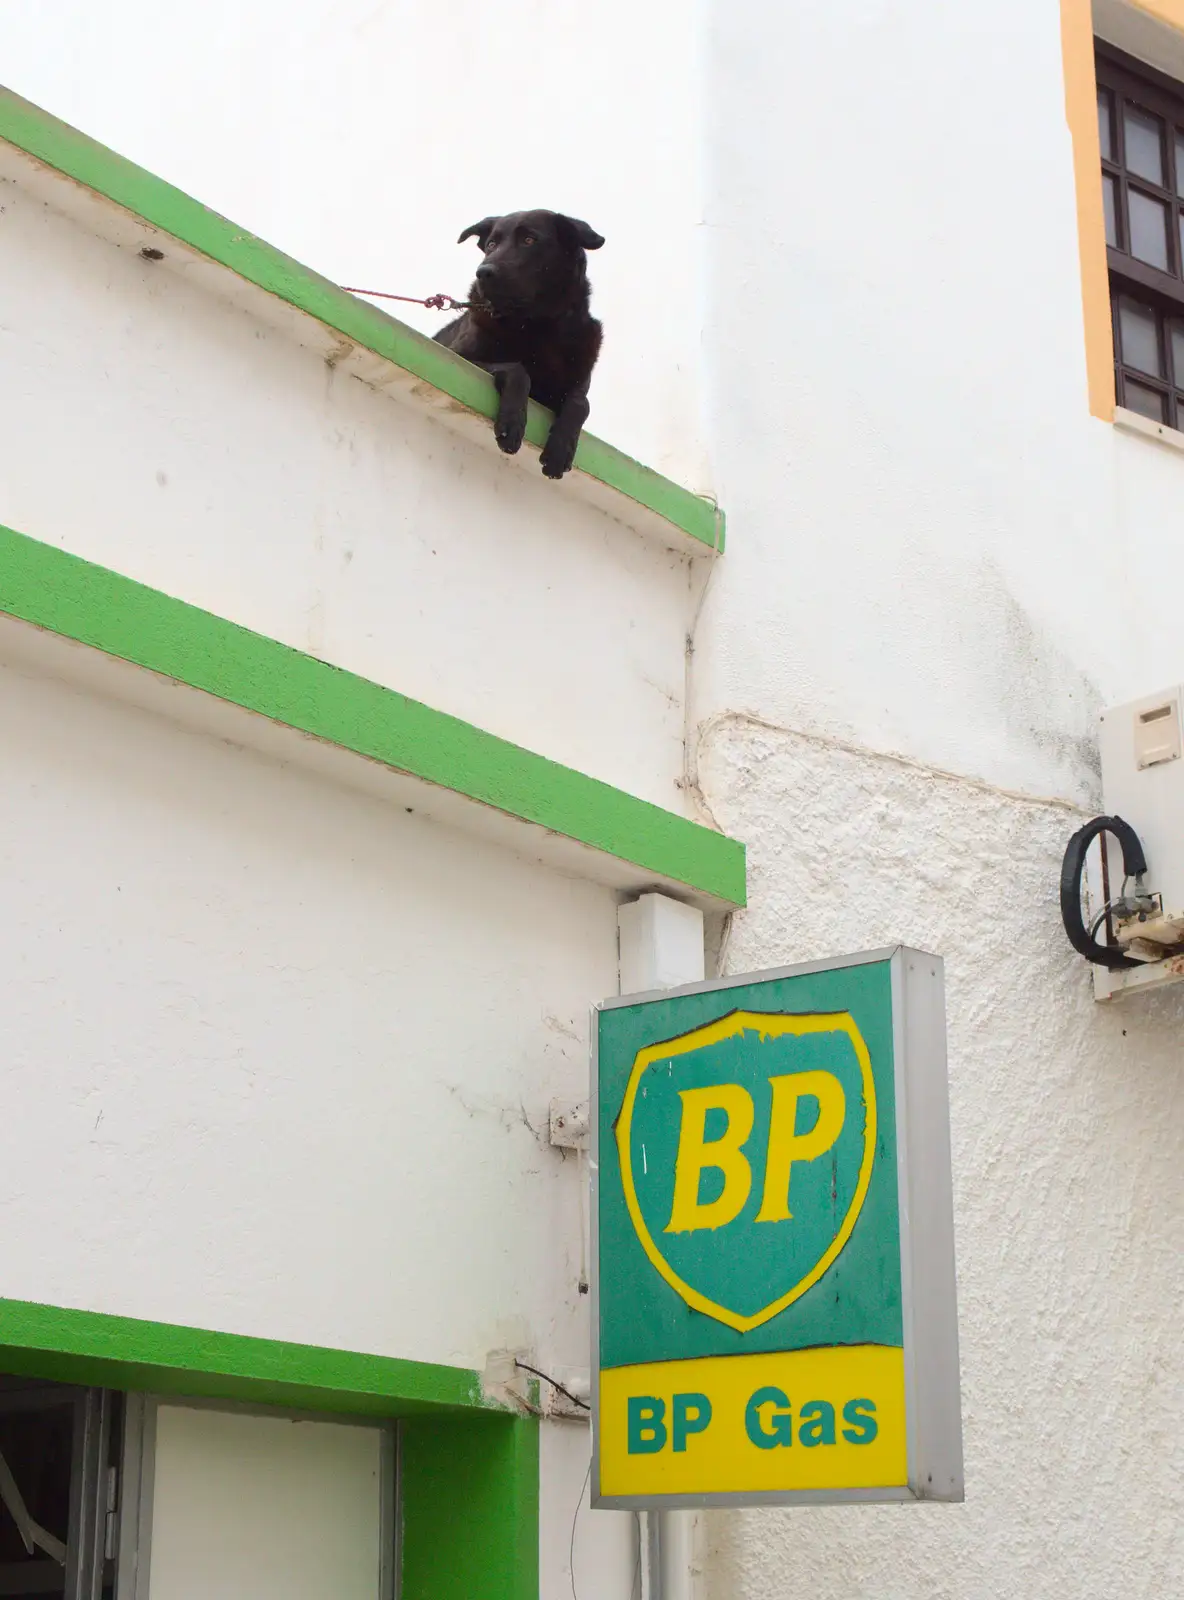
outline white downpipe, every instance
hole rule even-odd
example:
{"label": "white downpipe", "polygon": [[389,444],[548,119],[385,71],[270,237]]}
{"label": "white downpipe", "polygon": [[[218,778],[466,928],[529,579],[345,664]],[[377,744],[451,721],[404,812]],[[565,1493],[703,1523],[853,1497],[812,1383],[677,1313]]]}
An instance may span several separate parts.
{"label": "white downpipe", "polygon": [[[702,981],[705,975],[703,920],[701,911],[663,895],[651,893],[618,908],[621,994],[639,993]],[[694,1512],[671,1511],[639,1514],[641,1600],[694,1600],[695,1541],[698,1523]]]}
{"label": "white downpipe", "polygon": [[681,1510],[658,1513],[661,1528],[659,1542],[659,1566],[661,1586],[657,1600],[695,1600],[695,1573],[696,1569],[695,1546],[698,1527],[698,1514],[692,1511]]}
{"label": "white downpipe", "polygon": [[661,1563],[662,1543],[661,1538],[663,1518],[658,1513],[638,1512],[639,1559],[641,1579],[640,1590],[641,1600],[659,1600],[664,1591]]}

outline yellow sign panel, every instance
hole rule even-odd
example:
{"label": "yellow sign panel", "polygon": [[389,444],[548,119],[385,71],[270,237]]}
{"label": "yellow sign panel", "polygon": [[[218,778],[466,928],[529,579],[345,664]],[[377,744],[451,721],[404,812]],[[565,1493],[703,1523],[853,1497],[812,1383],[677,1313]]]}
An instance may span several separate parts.
{"label": "yellow sign panel", "polygon": [[904,1355],[900,1348],[868,1345],[674,1361],[603,1370],[600,1375],[599,1456],[601,1493],[606,1496],[661,1497],[684,1494],[739,1494],[836,1489],[855,1484],[868,1488],[893,1488],[907,1485]]}

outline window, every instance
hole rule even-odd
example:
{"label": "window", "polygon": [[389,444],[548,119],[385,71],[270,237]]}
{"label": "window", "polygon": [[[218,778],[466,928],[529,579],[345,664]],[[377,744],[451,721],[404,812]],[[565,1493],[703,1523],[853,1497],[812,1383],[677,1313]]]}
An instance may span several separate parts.
{"label": "window", "polygon": [[1101,44],[1097,46],[1097,101],[1106,237],[1112,313],[1117,404],[1184,432],[1184,87],[1128,56]]}
{"label": "window", "polygon": [[369,1419],[310,1416],[196,1400],[127,1395],[117,1600],[342,1600],[394,1600],[398,1562],[397,1443],[395,1426]]}
{"label": "window", "polygon": [[0,1374],[0,1600],[224,1600],[237,1595],[259,1600],[395,1600],[399,1559],[398,1448],[396,1424],[375,1419],[329,1417],[76,1387]]}

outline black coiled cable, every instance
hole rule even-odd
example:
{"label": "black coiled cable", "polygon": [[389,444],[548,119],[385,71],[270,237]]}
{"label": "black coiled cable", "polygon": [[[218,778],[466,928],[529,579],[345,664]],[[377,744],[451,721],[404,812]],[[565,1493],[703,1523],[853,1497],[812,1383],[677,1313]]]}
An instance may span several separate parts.
{"label": "black coiled cable", "polygon": [[1101,942],[1085,924],[1081,908],[1081,889],[1088,847],[1099,834],[1110,833],[1118,840],[1122,852],[1124,872],[1127,878],[1138,878],[1147,872],[1147,865],[1142,845],[1134,829],[1118,816],[1100,816],[1090,821],[1074,834],[1067,845],[1062,866],[1060,885],[1060,903],[1062,919],[1070,944],[1090,962],[1114,970],[1136,968],[1144,964],[1121,953],[1117,947]]}

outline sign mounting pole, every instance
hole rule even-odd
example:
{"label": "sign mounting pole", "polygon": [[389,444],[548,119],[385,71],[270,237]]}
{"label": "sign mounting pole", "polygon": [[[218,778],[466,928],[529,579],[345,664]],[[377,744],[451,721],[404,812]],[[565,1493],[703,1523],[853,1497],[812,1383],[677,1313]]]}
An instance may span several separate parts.
{"label": "sign mounting pole", "polygon": [[[701,910],[652,892],[619,908],[619,988],[622,995],[648,992],[702,981],[705,975],[703,916]],[[682,1511],[644,1512],[638,1513],[643,1600],[693,1600],[692,1572],[696,1522],[695,1513]]]}

